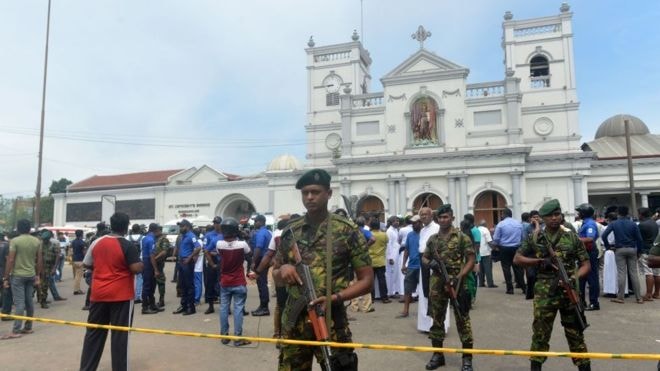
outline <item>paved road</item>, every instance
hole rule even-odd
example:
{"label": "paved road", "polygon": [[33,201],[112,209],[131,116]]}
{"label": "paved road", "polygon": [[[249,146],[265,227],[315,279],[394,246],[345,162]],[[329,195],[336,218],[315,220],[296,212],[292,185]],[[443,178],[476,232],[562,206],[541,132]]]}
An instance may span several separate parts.
{"label": "paved road", "polygon": [[[186,368],[190,370],[226,369],[255,371],[276,369],[278,353],[272,344],[254,344],[250,347],[237,348],[222,345],[216,340],[146,334],[130,334],[130,365],[133,370],[177,370]],[[642,305],[635,304],[631,298],[623,305],[615,304],[604,298],[601,303],[602,311],[587,314],[591,325],[586,333],[588,347],[593,352],[636,353],[660,353],[660,300]],[[503,285],[495,289],[480,289],[475,309],[471,312],[476,348],[528,350],[531,335],[532,306],[518,290],[514,296],[505,295]],[[77,370],[85,329],[74,327],[35,323],[35,333],[16,340],[0,341],[0,370]],[[402,305],[397,303],[383,304],[377,303],[375,313],[357,313],[351,325],[355,342],[430,346],[427,337],[416,330],[416,304],[411,307],[412,316],[407,319],[394,319]],[[171,314],[177,305],[173,284],[168,284],[167,311],[156,315],[141,315],[137,309],[133,325],[140,327],[219,333],[219,315],[203,315],[203,305],[197,315],[185,317]],[[358,350],[360,370],[422,370],[431,354],[424,353]],[[81,321],[86,321],[87,313],[80,310],[85,297],[68,295],[68,301],[53,303],[50,309],[37,308],[35,316]],[[520,371],[529,369],[528,359],[521,357],[476,356],[474,362],[476,370]],[[593,370],[656,370],[656,362],[644,361],[595,360]],[[245,317],[244,335],[272,337],[272,317]],[[562,329],[557,318],[551,343],[551,350],[568,351]],[[546,370],[561,370],[574,369],[569,359],[550,359],[546,364]],[[72,269],[67,265],[65,269],[64,281],[57,286],[65,296],[72,293]],[[453,324],[445,343],[446,347],[459,347],[460,343]],[[255,309],[258,302],[256,286],[249,286],[248,310]],[[460,355],[447,355],[447,369],[460,369]],[[110,370],[109,339],[99,369]],[[0,334],[11,330],[11,322],[0,322]],[[501,269],[495,264],[496,282],[502,282]],[[171,274],[174,265],[168,262],[167,273]]]}

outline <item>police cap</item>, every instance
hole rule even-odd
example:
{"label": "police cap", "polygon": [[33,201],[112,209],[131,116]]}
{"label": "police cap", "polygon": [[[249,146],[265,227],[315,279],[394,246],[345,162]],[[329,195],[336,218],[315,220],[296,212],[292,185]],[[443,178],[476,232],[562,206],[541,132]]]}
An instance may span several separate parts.
{"label": "police cap", "polygon": [[559,210],[561,209],[560,202],[556,199],[551,199],[543,204],[539,210],[539,215],[543,217],[551,215],[554,211]]}
{"label": "police cap", "polygon": [[320,185],[329,188],[330,186],[331,177],[329,173],[322,169],[312,169],[303,174],[298,180],[296,184],[296,189],[301,189],[306,186],[311,185]]}

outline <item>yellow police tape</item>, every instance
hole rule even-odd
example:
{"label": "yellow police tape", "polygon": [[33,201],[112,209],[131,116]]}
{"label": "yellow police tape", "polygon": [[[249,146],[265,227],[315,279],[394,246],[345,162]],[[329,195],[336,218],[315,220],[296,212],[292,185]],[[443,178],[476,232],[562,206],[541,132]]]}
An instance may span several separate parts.
{"label": "yellow police tape", "polygon": [[463,353],[478,355],[536,357],[559,357],[603,359],[648,360],[660,360],[660,354],[614,353],[587,353],[553,352],[506,350],[466,349],[425,347],[421,346],[411,346],[376,344],[347,343],[311,341],[240,336],[224,335],[205,333],[163,330],[143,328],[95,324],[83,322],[0,314],[0,318],[7,318],[81,327],[122,331],[155,334],[231,340],[247,340],[253,342],[260,342],[278,344],[286,344],[310,346],[329,346],[337,348],[348,348],[397,351],[430,352]]}

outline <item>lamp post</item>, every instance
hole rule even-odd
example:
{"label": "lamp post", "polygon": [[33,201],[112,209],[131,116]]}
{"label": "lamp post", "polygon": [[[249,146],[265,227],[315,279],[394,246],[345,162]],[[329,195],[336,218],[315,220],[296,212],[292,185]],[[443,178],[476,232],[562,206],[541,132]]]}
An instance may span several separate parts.
{"label": "lamp post", "polygon": [[46,92],[47,74],[48,58],[49,36],[50,24],[51,0],[48,0],[47,24],[45,49],[44,68],[42,92],[42,101],[40,125],[39,150],[38,155],[38,167],[37,182],[35,196],[35,203],[34,220],[35,228],[39,228],[40,222],[41,196],[41,186],[43,154],[44,125],[45,117],[45,106]]}

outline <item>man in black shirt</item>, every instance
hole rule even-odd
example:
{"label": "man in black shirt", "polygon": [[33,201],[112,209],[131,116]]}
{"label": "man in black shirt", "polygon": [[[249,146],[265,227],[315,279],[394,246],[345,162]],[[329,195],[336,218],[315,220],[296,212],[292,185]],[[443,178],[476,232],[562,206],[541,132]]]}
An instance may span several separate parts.
{"label": "man in black shirt", "polygon": [[76,230],[75,233],[76,237],[74,241],[71,242],[72,252],[72,262],[74,278],[74,290],[73,295],[79,295],[84,294],[80,287],[80,285],[83,273],[83,261],[86,251],[86,245],[83,239],[83,230]]}
{"label": "man in black shirt", "polygon": [[[638,214],[640,219],[639,228],[642,239],[642,250],[638,261],[638,265],[640,273],[645,276],[646,288],[646,292],[642,299],[645,301],[651,301],[655,298],[658,298],[658,294],[660,291],[660,269],[656,268],[654,269],[649,267],[648,260],[649,252],[658,235],[658,226],[651,216],[651,212],[649,208],[643,207],[638,209]],[[653,291],[655,285],[655,296]]]}

